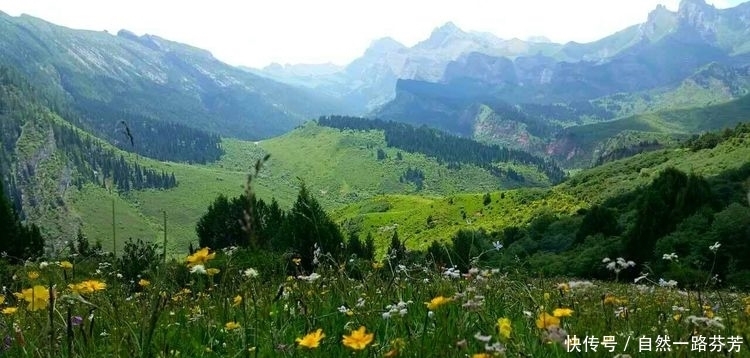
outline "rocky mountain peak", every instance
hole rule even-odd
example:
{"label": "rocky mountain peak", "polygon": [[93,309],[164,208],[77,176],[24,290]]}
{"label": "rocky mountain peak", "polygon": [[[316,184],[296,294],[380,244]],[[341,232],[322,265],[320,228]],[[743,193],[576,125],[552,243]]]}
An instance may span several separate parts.
{"label": "rocky mountain peak", "polygon": [[367,55],[382,55],[395,52],[407,47],[402,44],[391,37],[385,37],[372,41],[365,53]]}
{"label": "rocky mountain peak", "polygon": [[708,4],[703,0],[682,0],[679,5],[678,14],[680,21],[691,26],[703,31],[711,29],[712,23],[716,18],[718,14],[718,10],[713,6]]}
{"label": "rocky mountain peak", "polygon": [[448,39],[467,34],[452,22],[448,22],[443,25],[433,30],[429,38],[421,44],[426,45],[426,47],[434,48],[438,47],[445,43]]}

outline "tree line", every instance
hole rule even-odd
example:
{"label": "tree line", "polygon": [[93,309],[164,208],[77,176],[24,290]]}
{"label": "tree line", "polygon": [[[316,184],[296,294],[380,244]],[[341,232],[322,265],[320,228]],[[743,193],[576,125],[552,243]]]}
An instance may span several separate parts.
{"label": "tree line", "polygon": [[437,159],[442,162],[452,162],[473,164],[499,174],[493,164],[498,162],[527,164],[535,167],[547,176],[552,183],[558,183],[564,180],[566,176],[564,171],[552,161],[536,156],[524,151],[480,143],[473,140],[452,135],[425,126],[416,127],[403,123],[396,122],[345,116],[323,116],[318,119],[318,124],[336,129],[369,130],[384,130],[387,145],[410,152],[419,152]]}
{"label": "tree line", "polygon": [[364,241],[354,232],[345,237],[339,227],[327,214],[317,200],[312,196],[304,183],[302,183],[295,204],[287,211],[282,210],[274,199],[269,203],[246,193],[230,199],[223,195],[218,196],[197,223],[196,230],[200,246],[218,249],[234,246],[241,247],[248,247],[261,252],[282,254],[287,253],[299,259],[299,266],[309,270],[328,255],[338,260],[345,256],[355,256],[359,258],[369,260],[373,259],[375,250],[373,237],[368,235]]}
{"label": "tree line", "polygon": [[23,224],[7,199],[6,192],[2,180],[0,180],[0,232],[2,235],[2,248],[0,248],[0,253],[11,262],[20,263],[27,259],[41,256],[44,248],[44,240],[38,227],[34,224],[27,225]]}
{"label": "tree line", "polygon": [[76,118],[79,125],[120,149],[161,161],[168,161],[204,164],[217,161],[224,153],[219,135],[174,122],[163,121],[130,111],[120,109],[95,101],[88,101],[78,100],[77,105],[78,111],[68,111],[68,116]]}
{"label": "tree line", "polygon": [[122,154],[118,157],[113,150],[105,148],[102,144],[96,141],[89,136],[82,136],[80,132],[69,126],[53,122],[52,127],[57,147],[64,151],[69,161],[77,171],[80,176],[73,182],[80,188],[86,182],[90,182],[105,186],[109,180],[121,192],[150,188],[167,189],[177,186],[177,181],[173,173],[159,172],[153,169],[140,166],[138,163],[132,164],[126,161]]}

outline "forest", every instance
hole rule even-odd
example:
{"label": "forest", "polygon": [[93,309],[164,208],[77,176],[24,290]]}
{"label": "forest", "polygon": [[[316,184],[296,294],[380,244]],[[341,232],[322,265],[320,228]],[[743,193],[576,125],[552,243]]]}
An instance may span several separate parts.
{"label": "forest", "polygon": [[480,143],[470,139],[451,135],[425,126],[419,127],[414,127],[408,124],[382,120],[343,116],[326,116],[318,118],[318,124],[332,128],[358,130],[384,130],[386,142],[389,147],[399,148],[408,152],[418,152],[435,158],[439,161],[449,163],[460,163],[473,164],[492,171],[499,173],[493,163],[501,162],[506,163],[519,163],[535,166],[538,170],[546,175],[553,184],[563,181],[566,176],[564,171],[555,163],[523,151]]}

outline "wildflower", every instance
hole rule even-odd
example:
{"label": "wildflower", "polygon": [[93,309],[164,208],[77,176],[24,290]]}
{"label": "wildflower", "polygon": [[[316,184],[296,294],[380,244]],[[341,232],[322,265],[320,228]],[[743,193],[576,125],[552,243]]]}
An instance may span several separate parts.
{"label": "wildflower", "polygon": [[243,271],[243,275],[248,278],[254,278],[258,276],[259,274],[257,270],[253,268],[249,268]]}
{"label": "wildflower", "polygon": [[42,261],[41,263],[40,261],[39,268],[43,270],[44,269],[49,266],[49,262],[46,261]]}
{"label": "wildflower", "polygon": [[226,323],[224,328],[225,328],[226,331],[231,331],[236,329],[241,328],[241,325],[234,321],[231,321]]}
{"label": "wildflower", "polygon": [[608,305],[621,305],[627,303],[627,300],[623,299],[621,299],[609,293],[604,295],[603,300],[603,304]]}
{"label": "wildflower", "polygon": [[5,307],[1,312],[6,315],[11,315],[16,313],[17,309],[16,307]]}
{"label": "wildflower", "polygon": [[209,254],[209,248],[204,247],[194,253],[194,254],[187,256],[186,261],[188,262],[188,266],[191,267],[197,265],[205,265],[209,261],[215,258],[215,252]]}
{"label": "wildflower", "polygon": [[719,248],[721,245],[718,241],[713,244],[714,245],[709,246],[710,251],[716,253]]}
{"label": "wildflower", "polygon": [[59,266],[64,270],[69,270],[73,268],[73,264],[71,262],[67,261],[63,261],[59,263]]}
{"label": "wildflower", "polygon": [[509,338],[512,330],[511,323],[510,319],[506,318],[499,318],[497,321],[498,330],[499,336],[504,338],[507,339]]}
{"label": "wildflower", "polygon": [[553,311],[553,316],[560,318],[561,317],[568,317],[572,315],[574,311],[572,309],[568,308],[558,308]]}
{"label": "wildflower", "polygon": [[381,262],[373,262],[372,264],[372,268],[376,270],[380,269],[384,267],[384,264]]}
{"label": "wildflower", "polygon": [[21,294],[17,293],[16,296],[20,299],[22,299],[29,303],[27,307],[28,310],[33,311],[42,309],[46,308],[49,302],[50,298],[50,294],[49,289],[41,285],[37,285],[32,288],[22,290]]}
{"label": "wildflower", "polygon": [[206,270],[206,274],[209,276],[212,276],[218,274],[220,271],[220,269],[214,268],[209,268]]}
{"label": "wildflower", "polygon": [[429,310],[434,310],[440,306],[452,301],[452,299],[451,298],[447,298],[443,296],[438,296],[434,298],[429,302],[425,302],[425,304]]}
{"label": "wildflower", "polygon": [[570,290],[571,289],[569,284],[564,282],[563,283],[559,283],[557,286],[557,288],[560,292],[562,294],[569,292]]}
{"label": "wildflower", "polygon": [[[83,321],[83,317],[79,316],[72,316],[71,318],[71,322],[70,322],[72,326],[76,326],[80,325]],[[93,318],[93,315],[92,316]]]}
{"label": "wildflower", "polygon": [[5,297],[4,295],[0,295],[0,304],[3,304],[5,301]]}
{"label": "wildflower", "polygon": [[580,288],[584,288],[593,287],[594,285],[592,282],[588,281],[571,281],[567,283],[569,284],[568,285],[571,290],[574,290]]}
{"label": "wildflower", "polygon": [[102,290],[106,289],[107,285],[103,282],[95,280],[88,280],[82,282],[78,284],[69,284],[68,286],[74,293],[81,294],[91,293]]}
{"label": "wildflower", "polygon": [[474,338],[480,341],[485,343],[489,342],[492,338],[492,336],[488,335],[482,335],[481,332],[477,332],[474,336]]}
{"label": "wildflower", "polygon": [[540,329],[545,329],[549,328],[553,326],[559,326],[560,322],[559,318],[549,314],[545,312],[542,312],[539,316],[536,321],[536,326]]}
{"label": "wildflower", "polygon": [[204,265],[198,264],[193,266],[192,266],[190,270],[190,273],[204,274],[208,273],[207,272]]}
{"label": "wildflower", "polygon": [[672,252],[671,254],[663,254],[662,259],[668,261],[678,261],[678,256],[676,253]]}
{"label": "wildflower", "polygon": [[355,350],[360,350],[364,349],[373,341],[374,335],[373,333],[366,333],[366,329],[364,326],[360,326],[356,331],[352,331],[350,335],[346,336],[347,335],[342,336],[342,344],[345,346]]}
{"label": "wildflower", "polygon": [[235,307],[240,305],[243,299],[241,295],[234,296],[232,306]]}
{"label": "wildflower", "polygon": [[472,355],[472,358],[491,358],[491,356],[487,353],[477,353]]}
{"label": "wildflower", "polygon": [[298,344],[298,346],[303,347],[310,349],[317,348],[320,342],[326,335],[322,331],[322,329],[317,329],[316,331],[307,334],[303,337],[295,340]]}
{"label": "wildflower", "polygon": [[142,278],[142,279],[139,280],[138,285],[145,288],[151,284],[150,281],[147,280]]}
{"label": "wildflower", "polygon": [[295,258],[291,260],[293,261],[293,263],[297,266],[299,266],[300,265],[302,260],[300,259],[302,258]]}
{"label": "wildflower", "polygon": [[40,276],[39,272],[35,271],[31,271],[27,273],[27,275],[30,280],[34,280],[38,278]]}
{"label": "wildflower", "polygon": [[499,342],[495,342],[492,344],[485,344],[485,350],[489,352],[494,352],[499,353],[501,354],[505,352],[505,347]]}
{"label": "wildflower", "polygon": [[676,287],[678,283],[676,281],[672,280],[666,281],[662,278],[660,278],[658,284],[662,287],[672,288]]}
{"label": "wildflower", "polygon": [[493,241],[493,246],[496,251],[498,251],[503,248],[503,244],[499,241],[495,241],[494,243]]}
{"label": "wildflower", "polygon": [[322,276],[317,273],[313,273],[305,277],[304,275],[297,276],[298,279],[306,281],[311,283],[317,280]]}
{"label": "wildflower", "polygon": [[461,276],[460,270],[454,267],[453,267],[446,269],[442,274],[444,277],[449,278],[454,278],[452,279],[460,278]]}

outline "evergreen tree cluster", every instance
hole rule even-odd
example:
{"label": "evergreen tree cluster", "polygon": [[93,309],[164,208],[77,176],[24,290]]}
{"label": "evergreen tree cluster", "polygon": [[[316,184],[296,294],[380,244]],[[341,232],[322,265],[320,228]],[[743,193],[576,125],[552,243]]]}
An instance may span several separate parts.
{"label": "evergreen tree cluster", "polygon": [[412,182],[416,187],[417,191],[421,191],[423,189],[425,176],[423,171],[417,168],[412,168],[410,167],[400,176],[399,181],[402,183],[407,183]]}
{"label": "evergreen tree cluster", "polygon": [[[297,199],[292,208],[287,211],[282,210],[274,199],[270,204],[251,195],[249,200],[246,193],[230,199],[222,195],[218,196],[197,223],[196,230],[200,246],[219,249],[231,246],[252,247],[258,250],[289,254],[301,259],[301,266],[306,269],[311,269],[315,263],[323,259],[328,253],[338,260],[345,255],[356,255],[361,258],[371,258],[374,254],[374,241],[369,235],[364,244],[356,234],[351,234],[346,242],[338,226],[327,214],[319,203],[310,193],[304,183],[300,189]],[[248,217],[255,240],[250,240],[250,234],[242,219]]]}
{"label": "evergreen tree cluster", "polygon": [[168,161],[204,164],[217,161],[224,153],[219,135],[174,122],[162,121],[133,112],[120,110],[110,105],[94,101],[78,101],[77,106],[81,114],[71,113],[70,115],[78,118],[79,124],[120,149],[158,160],[163,161]]}
{"label": "evergreen tree cluster", "polygon": [[0,179],[0,237],[2,237],[2,247],[0,251],[4,257],[8,258],[12,262],[18,263],[30,258],[32,259],[42,255],[44,247],[44,240],[39,229],[35,224],[27,225],[21,223],[17,215],[6,198],[6,192],[3,185],[3,181]]}
{"label": "evergreen tree cluster", "polygon": [[436,158],[442,162],[470,163],[489,170],[496,175],[503,174],[492,164],[498,162],[511,163],[519,163],[535,166],[538,170],[546,175],[552,183],[558,183],[565,179],[565,172],[553,162],[533,155],[528,152],[480,143],[470,139],[455,136],[423,126],[418,128],[407,124],[389,121],[373,120],[356,117],[342,116],[325,116],[318,119],[320,125],[339,129],[366,130],[384,130],[386,142],[388,146],[402,149],[411,152],[418,152]]}
{"label": "evergreen tree cluster", "polygon": [[[53,123],[52,127],[57,147],[63,150],[72,165],[77,169],[79,176],[74,182],[79,188],[86,182],[91,182],[104,186],[110,180],[119,191],[124,192],[149,188],[166,189],[175,187],[177,183],[174,173],[158,172],[152,169],[128,163],[121,154],[118,158],[111,149],[104,148],[102,144],[87,136],[82,136],[78,131],[67,125]],[[25,171],[26,175],[33,175],[33,169],[28,167]]]}

